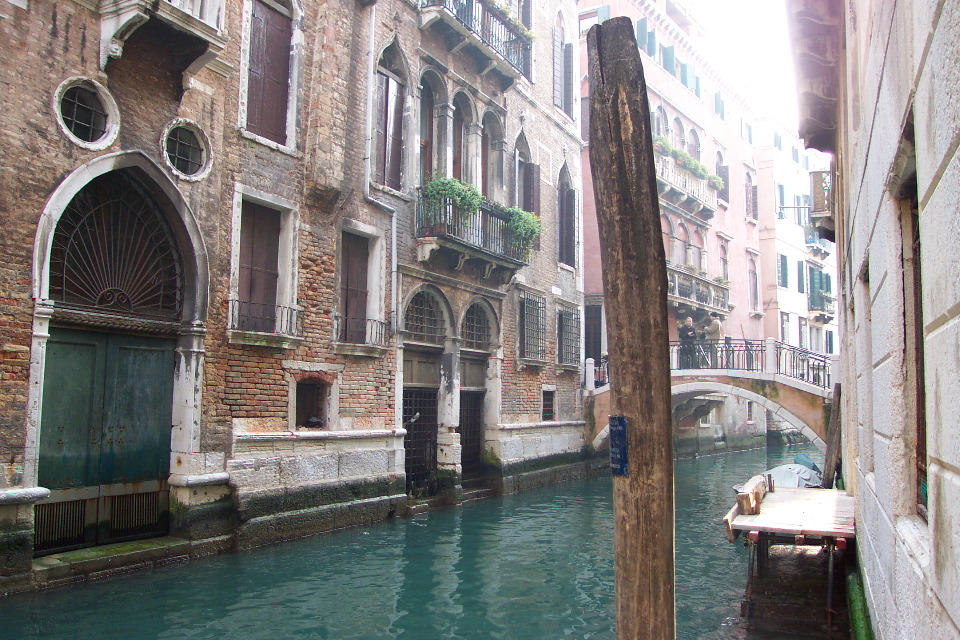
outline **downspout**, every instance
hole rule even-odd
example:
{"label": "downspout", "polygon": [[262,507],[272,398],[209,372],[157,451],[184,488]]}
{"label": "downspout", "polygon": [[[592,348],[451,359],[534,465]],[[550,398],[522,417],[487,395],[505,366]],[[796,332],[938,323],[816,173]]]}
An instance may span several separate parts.
{"label": "downspout", "polygon": [[398,299],[397,284],[398,275],[396,243],[397,239],[396,220],[396,209],[384,202],[371,196],[370,185],[372,162],[373,132],[373,113],[375,62],[375,43],[376,1],[370,5],[367,59],[367,69],[365,127],[366,135],[364,159],[364,199],[369,203],[390,214],[391,227],[390,232],[391,301],[390,322],[390,334],[395,336],[397,328],[397,303]]}

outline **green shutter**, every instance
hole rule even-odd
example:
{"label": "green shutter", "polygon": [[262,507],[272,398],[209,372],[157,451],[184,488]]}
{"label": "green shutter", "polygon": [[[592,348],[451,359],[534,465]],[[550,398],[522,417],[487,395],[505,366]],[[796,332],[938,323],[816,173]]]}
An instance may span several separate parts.
{"label": "green shutter", "polygon": [[674,46],[670,46],[663,49],[663,68],[671,74],[675,74],[675,50]]}
{"label": "green shutter", "polygon": [[689,86],[689,65],[680,61],[679,65],[680,69],[680,77],[681,83],[685,86]]}
{"label": "green shutter", "polygon": [[798,271],[798,293],[804,293],[805,283],[805,265],[803,261],[798,261],[797,265]]}
{"label": "green shutter", "polygon": [[696,77],[695,78],[695,86],[694,88],[695,94],[699,99],[701,96],[701,80],[699,76],[698,76]]}
{"label": "green shutter", "polygon": [[636,37],[639,48],[646,50],[648,41],[647,20],[646,18],[639,18],[636,23]]}
{"label": "green shutter", "polygon": [[788,287],[789,280],[788,275],[787,256],[782,254],[778,254],[778,285],[782,287]]}
{"label": "green shutter", "polygon": [[650,30],[647,35],[647,52],[651,57],[655,57],[657,52],[657,45],[656,30]]}
{"label": "green shutter", "polygon": [[827,295],[832,295],[832,287],[831,278],[830,274],[824,274],[824,290]]}
{"label": "green shutter", "polygon": [[610,7],[605,5],[598,7],[597,11],[598,23],[602,23],[610,18]]}

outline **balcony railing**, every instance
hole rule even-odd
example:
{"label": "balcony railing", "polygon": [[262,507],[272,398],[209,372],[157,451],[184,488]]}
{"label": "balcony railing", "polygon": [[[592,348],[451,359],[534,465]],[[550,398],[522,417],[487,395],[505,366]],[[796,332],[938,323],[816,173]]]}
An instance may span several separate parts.
{"label": "balcony railing", "polygon": [[698,177],[685,168],[679,166],[672,157],[655,153],[655,161],[658,178],[668,186],[680,192],[695,204],[695,213],[701,209],[706,209],[710,212],[706,217],[711,217],[717,208],[717,192],[711,187],[706,179]]}
{"label": "balcony railing", "polygon": [[339,343],[359,344],[380,347],[387,346],[389,338],[389,325],[386,321],[364,318],[345,318],[339,315],[334,315],[334,334]]}
{"label": "balcony railing", "polygon": [[777,369],[776,373],[811,383],[824,388],[831,388],[831,369],[829,356],[779,342],[776,342],[776,357]]}
{"label": "balcony railing", "polygon": [[222,18],[223,0],[164,0],[169,4],[198,19],[219,31]]}
{"label": "balcony railing", "polygon": [[808,298],[808,307],[811,312],[816,312],[833,317],[836,313],[836,297],[821,292],[819,293],[811,293]]}
{"label": "balcony railing", "polygon": [[447,197],[439,201],[425,199],[418,191],[416,221],[416,234],[417,238],[434,237],[441,237],[472,248],[521,264],[526,264],[526,252],[520,243],[516,241],[514,235],[508,226],[510,215],[499,205],[484,200],[477,212],[469,214],[461,214],[452,200]]}
{"label": "balcony railing", "polygon": [[303,320],[301,310],[295,308],[276,305],[250,302],[233,299],[229,301],[230,328],[234,330],[299,337],[303,336]]}
{"label": "balcony railing", "polygon": [[668,285],[668,295],[674,298],[674,301],[684,301],[692,303],[696,306],[713,311],[729,311],[729,285],[722,284],[708,280],[706,277],[690,273],[683,269],[671,264],[667,269]]}
{"label": "balcony railing", "polygon": [[531,44],[529,36],[516,24],[505,18],[502,12],[478,0],[420,0],[421,9],[439,8],[464,29],[474,36],[493,53],[509,63],[520,74],[529,73]]}

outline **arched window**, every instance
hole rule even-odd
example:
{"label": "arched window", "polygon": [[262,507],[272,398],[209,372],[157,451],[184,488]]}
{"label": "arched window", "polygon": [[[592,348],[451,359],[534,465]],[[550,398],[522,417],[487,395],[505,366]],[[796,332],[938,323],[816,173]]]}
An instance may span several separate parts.
{"label": "arched window", "polygon": [[401,189],[402,169],[403,133],[402,115],[405,84],[406,79],[399,47],[394,43],[386,48],[379,61],[376,77],[376,109],[374,126],[375,130],[374,180],[378,183],[397,190]]}
{"label": "arched window", "polygon": [[698,269],[705,270],[705,258],[704,245],[702,236],[698,230],[694,230],[690,250],[690,264],[691,264]]}
{"label": "arched window", "polygon": [[481,193],[490,200],[497,200],[499,189],[503,182],[501,173],[503,149],[503,130],[498,118],[491,113],[487,113],[484,117],[481,138],[481,172],[480,181]]}
{"label": "arched window", "polygon": [[410,340],[438,344],[442,342],[445,334],[443,315],[438,302],[433,295],[425,291],[420,291],[410,301],[404,316],[404,324]]}
{"label": "arched window", "polygon": [[692,157],[698,161],[700,160],[701,150],[700,140],[698,135],[694,129],[691,129],[689,133],[689,140],[687,150]]}
{"label": "arched window", "polygon": [[748,218],[758,219],[758,190],[757,185],[753,183],[753,179],[750,173],[747,171],[745,179],[745,213]]}
{"label": "arched window", "polygon": [[426,183],[434,171],[435,110],[435,98],[433,90],[428,82],[423,82],[420,89],[420,185]]}
{"label": "arched window", "polygon": [[655,134],[656,135],[667,137],[668,129],[667,125],[668,121],[668,117],[666,112],[662,105],[658,105],[656,109]]}
{"label": "arched window", "polygon": [[729,270],[727,244],[724,242],[719,245],[719,260],[720,274],[723,279],[729,281]]}
{"label": "arched window", "polygon": [[750,299],[750,310],[755,311],[759,311],[759,286],[757,268],[755,260],[751,257],[748,262],[748,291]]}
{"label": "arched window", "polygon": [[672,230],[672,225],[669,218],[665,215],[661,214],[660,218],[664,249],[666,257],[672,260],[670,250],[670,245],[673,233]]}
{"label": "arched window", "polygon": [[686,147],[685,136],[685,132],[683,124],[679,117],[676,117],[673,122],[673,126],[671,130],[671,145],[678,150],[682,150]]}
{"label": "arched window", "polygon": [[573,62],[573,44],[566,41],[562,15],[558,14],[553,33],[554,105],[562,110],[568,115],[572,117],[574,75]]}
{"label": "arched window", "polygon": [[182,307],[183,267],[173,234],[159,207],[140,183],[123,171],[114,171],[95,178],[78,192],[62,214],[53,237],[50,260],[50,298],[68,306],[99,309],[114,314],[142,316],[172,320],[179,319]]}
{"label": "arched window", "polygon": [[679,224],[675,231],[673,247],[673,262],[681,266],[687,264],[687,249],[688,237],[686,228],[683,224]]}
{"label": "arched window", "polygon": [[718,151],[716,155],[716,164],[715,173],[722,180],[723,184],[722,188],[719,191],[718,195],[723,201],[728,202],[730,198],[729,193],[729,183],[730,179],[729,168],[725,163],[722,153]]}
{"label": "arched window", "polygon": [[566,164],[561,170],[558,182],[558,192],[557,196],[558,208],[558,262],[572,267],[576,267],[576,206],[577,202],[576,191],[572,188],[572,184]]}
{"label": "arched window", "polygon": [[453,121],[452,160],[452,170],[451,175],[458,180],[467,181],[466,161],[467,155],[466,151],[467,143],[466,128],[470,118],[469,104],[463,94],[459,94],[454,98]]}
{"label": "arched window", "polygon": [[471,349],[489,349],[491,342],[491,330],[490,321],[487,312],[481,303],[474,303],[468,309],[465,315],[461,330],[461,335],[464,347]]}

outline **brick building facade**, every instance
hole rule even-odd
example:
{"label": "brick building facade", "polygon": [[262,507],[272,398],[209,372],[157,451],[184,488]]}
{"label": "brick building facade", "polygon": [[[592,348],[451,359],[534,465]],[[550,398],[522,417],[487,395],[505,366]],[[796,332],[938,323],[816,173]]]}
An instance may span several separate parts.
{"label": "brick building facade", "polygon": [[[580,395],[582,278],[579,233],[580,136],[573,88],[578,53],[564,36],[577,30],[572,2],[527,0],[509,6],[451,0],[307,3],[289,0],[147,2],[4,0],[0,7],[5,96],[2,114],[0,325],[3,373],[0,389],[0,519],[5,549],[0,571],[8,585],[26,584],[32,555],[165,533],[194,541],[197,549],[245,546],[388,516],[405,507],[408,496],[455,490],[467,476],[493,476],[508,491],[525,471],[579,460],[584,443]],[[485,199],[474,214],[426,197],[419,188],[431,177],[454,177],[481,190]],[[517,245],[510,206],[538,213],[542,231],[531,249]]]}

